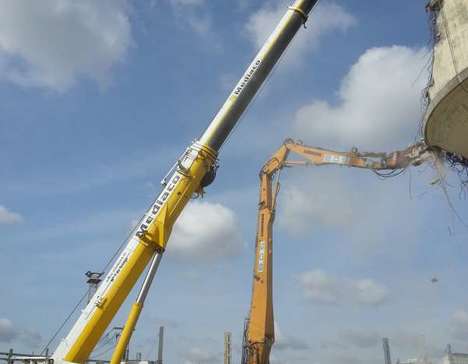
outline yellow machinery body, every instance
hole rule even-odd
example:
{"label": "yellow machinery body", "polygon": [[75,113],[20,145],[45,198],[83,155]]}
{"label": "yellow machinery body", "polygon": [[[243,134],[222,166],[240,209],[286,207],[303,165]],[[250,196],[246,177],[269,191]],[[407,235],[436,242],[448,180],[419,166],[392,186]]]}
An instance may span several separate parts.
{"label": "yellow machinery body", "polygon": [[[200,186],[201,179],[212,167],[215,161],[215,153],[205,147],[198,150],[190,149],[182,159],[182,170],[175,173],[149,211],[140,223],[134,236],[135,243],[134,248],[129,254],[120,258],[115,270],[115,275],[108,276],[103,283],[113,282],[111,287],[107,291],[105,297],[95,296],[95,308],[75,342],[69,349],[65,357],[65,361],[81,363],[86,361],[106,328],[116,313],[155,253],[164,251],[174,223],[189,200]],[[131,317],[135,318],[135,307]]]}
{"label": "yellow machinery body", "polygon": [[98,289],[68,334],[60,343],[51,358],[57,364],[70,362],[77,363],[85,363],[113,318],[148,265],[147,274],[137,299],[133,305],[112,359],[112,364],[119,363],[140,315],[148,290],[155,275],[175,221],[191,198],[203,194],[203,189],[213,181],[216,173],[218,152],[234,128],[244,112],[297,32],[305,22],[309,13],[318,0],[296,0],[293,5],[286,9],[285,14],[264,45],[257,54],[203,134],[191,145],[177,161],[164,179],[162,191],[144,215],[128,240],[126,245],[103,280]]}
{"label": "yellow machinery body", "polygon": [[[249,315],[246,322],[242,358],[242,364],[269,364],[270,353],[275,340],[273,302],[273,225],[275,217],[276,203],[279,190],[279,173],[284,167],[336,165],[372,170],[393,170],[404,169],[411,165],[418,165],[429,159],[433,158],[432,152],[423,144],[417,144],[405,150],[391,153],[360,153],[356,150],[349,152],[339,152],[313,147],[305,146],[301,143],[288,139],[264,165],[259,175],[260,179],[259,202],[258,209],[252,294]],[[300,160],[288,160],[290,153],[300,156]]]}

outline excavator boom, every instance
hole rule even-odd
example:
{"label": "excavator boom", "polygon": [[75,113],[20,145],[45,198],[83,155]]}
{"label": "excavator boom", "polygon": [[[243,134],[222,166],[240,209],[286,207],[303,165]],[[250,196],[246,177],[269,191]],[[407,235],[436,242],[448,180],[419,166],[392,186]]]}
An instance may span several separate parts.
{"label": "excavator boom", "polygon": [[[249,315],[245,327],[242,360],[242,364],[269,364],[270,352],[275,339],[272,293],[272,286],[273,226],[275,215],[276,200],[279,192],[279,181],[274,178],[284,167],[335,165],[352,167],[376,171],[383,170],[393,171],[406,168],[412,165],[418,165],[433,158],[433,152],[424,144],[416,144],[404,150],[391,153],[361,153],[355,148],[350,152],[338,152],[314,147],[306,146],[299,142],[288,139],[284,143],[263,166],[259,174],[260,180],[259,201],[258,210],[252,295]],[[291,154],[298,155],[302,159],[294,160],[288,159]]]}

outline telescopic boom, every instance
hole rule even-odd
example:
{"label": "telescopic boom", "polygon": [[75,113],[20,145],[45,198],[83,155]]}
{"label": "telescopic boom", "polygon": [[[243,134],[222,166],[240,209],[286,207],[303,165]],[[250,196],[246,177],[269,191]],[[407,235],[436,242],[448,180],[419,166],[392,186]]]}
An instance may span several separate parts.
{"label": "telescopic boom", "polygon": [[[413,165],[418,165],[433,158],[433,154],[425,144],[416,144],[404,150],[391,153],[361,153],[355,149],[350,152],[338,152],[315,147],[306,146],[301,143],[288,139],[284,143],[263,166],[259,174],[260,182],[254,269],[252,295],[249,316],[246,322],[243,343],[242,364],[270,364],[270,353],[275,340],[273,302],[273,225],[275,216],[276,202],[279,190],[279,173],[283,168],[298,166],[315,166],[334,165],[351,167],[376,171],[392,171],[405,169]],[[289,159],[291,153],[301,158],[295,160]]]}
{"label": "telescopic boom", "polygon": [[308,15],[318,0],[297,0],[288,10],[278,25],[254,59],[222,107],[200,139],[200,143],[207,146],[216,151],[218,151],[238,121],[242,114],[257,92],[300,27],[307,21]]}
{"label": "telescopic boom", "polygon": [[[88,359],[90,354],[149,262],[153,262],[151,271],[146,282],[150,283],[155,274],[170,235],[173,225],[187,203],[194,194],[202,192],[203,188],[210,184],[214,179],[218,152],[245,110],[298,30],[305,22],[309,13],[318,0],[297,0],[288,10],[266,42],[199,140],[190,145],[165,178],[162,191],[140,221],[117,260],[106,276],[98,290],[67,336],[59,345],[52,357],[55,363],[68,362],[83,363]],[[144,285],[137,301],[134,305],[120,341],[117,348],[125,347],[137,322],[148,287]],[[120,355],[117,351],[113,358],[113,362],[120,362]]]}

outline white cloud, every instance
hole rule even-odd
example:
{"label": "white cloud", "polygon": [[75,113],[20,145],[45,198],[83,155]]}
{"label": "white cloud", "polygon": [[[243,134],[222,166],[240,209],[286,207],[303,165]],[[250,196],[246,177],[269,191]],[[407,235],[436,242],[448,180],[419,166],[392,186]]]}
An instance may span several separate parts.
{"label": "white cloud", "polygon": [[[284,188],[279,197],[278,226],[294,237],[308,238],[320,232],[339,234],[341,239],[334,238],[338,249],[347,249],[350,254],[362,258],[383,250],[389,250],[388,239],[392,236],[392,245],[395,250],[395,244],[405,249],[416,244],[421,235],[427,216],[420,214],[421,203],[409,197],[408,185],[393,179],[383,181],[374,176],[371,171],[328,167],[322,167],[315,169],[288,171],[288,180],[283,179]],[[418,190],[420,182],[416,181],[414,188]]]}
{"label": "white cloud", "polygon": [[18,333],[16,329],[14,328],[13,323],[9,320],[5,318],[0,318],[0,342],[6,343],[10,343],[11,342],[17,337]]}
{"label": "white cloud", "polygon": [[[212,21],[211,14],[207,11],[206,0],[169,0],[169,2],[174,9],[174,13],[180,24],[187,25],[200,36],[206,37],[214,41],[215,34],[212,31]],[[216,48],[220,45],[216,44]]]}
{"label": "white cloud", "polygon": [[348,225],[352,219],[353,213],[351,200],[346,198],[347,192],[346,188],[340,180],[333,178],[314,178],[313,183],[309,183],[309,186],[302,186],[295,184],[285,183],[286,186],[280,197],[280,214],[279,225],[294,235],[303,234],[309,232],[313,226],[317,226],[337,228]]}
{"label": "white cloud", "polygon": [[26,329],[19,329],[8,319],[4,318],[0,318],[0,343],[11,343],[17,340],[21,342],[30,347],[37,348],[41,342],[42,338],[40,334],[34,330]]}
{"label": "white cloud", "polygon": [[187,354],[186,352],[184,364],[207,364],[216,363],[220,362],[220,357],[217,355],[210,352],[206,350],[201,349],[197,347],[193,347]]}
{"label": "white cloud", "polygon": [[243,246],[239,223],[233,211],[223,205],[204,202],[194,201],[186,207],[177,221],[168,247],[170,253],[183,258],[194,258],[206,260],[215,260],[220,258],[233,256],[239,254]]}
{"label": "white cloud", "polygon": [[211,32],[212,22],[211,18],[208,15],[204,14],[192,14],[186,18],[186,20],[189,25],[194,31],[200,35],[207,36],[212,36]]}
{"label": "white cloud", "polygon": [[345,330],[340,333],[340,341],[344,341],[358,348],[362,348],[363,349],[376,347],[380,343],[381,337],[378,333],[373,331],[353,330]]}
{"label": "white cloud", "polygon": [[29,347],[36,348],[40,347],[41,343],[42,343],[43,339],[40,333],[34,330],[29,329],[25,329],[20,331],[20,341],[25,345]]}
{"label": "white cloud", "polygon": [[356,145],[362,148],[381,150],[388,147],[392,148],[406,146],[414,140],[421,117],[421,94],[427,80],[426,74],[423,72],[427,50],[395,46],[391,47],[374,48],[367,50],[352,67],[342,82],[338,94],[338,102],[335,106],[324,100],[315,100],[299,109],[296,116],[295,125],[296,132],[302,139],[318,141],[322,144],[344,146],[348,147]]}
{"label": "white cloud", "polygon": [[468,312],[464,310],[458,310],[453,314],[451,322],[452,332],[452,336],[453,338],[458,340],[465,341],[468,337]]}
{"label": "white cloud", "polygon": [[315,270],[302,273],[297,277],[306,298],[314,302],[324,304],[353,304],[375,306],[385,303],[388,297],[388,291],[386,287],[369,278],[356,280],[345,278],[346,279],[333,277],[321,270]]}
{"label": "white cloud", "polygon": [[284,351],[288,350],[297,351],[303,351],[309,349],[310,347],[307,342],[306,342],[299,337],[288,335],[283,333],[279,326],[275,320],[274,324],[275,328],[275,343],[273,347],[275,351]]}
{"label": "white cloud", "polygon": [[335,304],[339,302],[338,301],[340,295],[339,286],[338,282],[333,278],[328,275],[324,272],[320,270],[315,270],[302,273],[298,278],[304,293],[307,298],[321,303],[331,303]]}
{"label": "white cloud", "polygon": [[63,91],[74,85],[79,78],[84,77],[103,83],[108,81],[112,66],[123,58],[131,42],[131,28],[128,16],[128,6],[126,0],[83,0],[78,2],[71,0],[45,0],[41,1],[13,0],[3,0],[0,15],[0,78],[22,86],[47,88],[59,91]]}
{"label": "white cloud", "polygon": [[171,4],[175,6],[200,6],[205,4],[205,0],[170,0]]}
{"label": "white cloud", "polygon": [[[332,2],[321,2],[313,11],[308,21],[306,31],[300,31],[292,43],[283,63],[290,64],[299,64],[310,51],[316,49],[319,45],[322,37],[334,31],[346,31],[357,23],[356,19],[341,6]],[[256,48],[260,48],[264,43],[288,8],[290,1],[281,0],[267,2],[267,5],[261,8],[250,17],[246,25],[246,31],[250,39]]]}
{"label": "white cloud", "polygon": [[350,287],[353,291],[355,295],[356,301],[361,304],[372,305],[377,305],[382,303],[386,300],[388,295],[388,291],[386,287],[378,283],[371,279],[363,279],[351,282],[350,283]]}
{"label": "white cloud", "polygon": [[23,221],[23,217],[20,214],[12,212],[9,210],[4,206],[0,205],[0,225],[3,224],[14,224],[19,223]]}

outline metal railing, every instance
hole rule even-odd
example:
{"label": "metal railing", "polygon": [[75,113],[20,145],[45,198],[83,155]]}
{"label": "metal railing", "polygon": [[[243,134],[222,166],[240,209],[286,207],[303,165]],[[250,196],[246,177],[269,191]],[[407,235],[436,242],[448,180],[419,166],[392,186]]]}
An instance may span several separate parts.
{"label": "metal railing", "polygon": [[[53,364],[53,360],[47,356],[31,354],[27,354],[14,352],[11,348],[8,352],[0,352],[0,363],[13,364],[44,364],[46,363]],[[92,364],[107,364],[111,362],[108,360],[103,360],[91,359],[86,362]]]}

